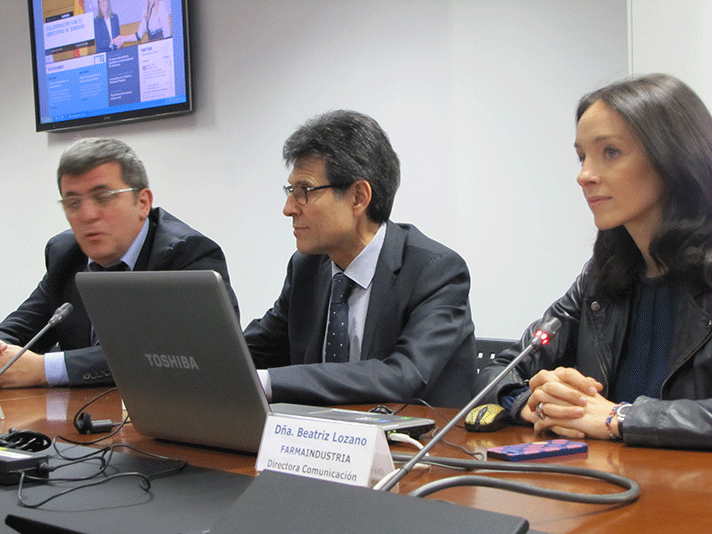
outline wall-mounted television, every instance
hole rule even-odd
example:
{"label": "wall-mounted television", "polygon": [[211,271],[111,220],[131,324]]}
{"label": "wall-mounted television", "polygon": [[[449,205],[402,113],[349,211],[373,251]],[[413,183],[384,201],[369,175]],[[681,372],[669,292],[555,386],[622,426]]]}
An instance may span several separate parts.
{"label": "wall-mounted television", "polygon": [[36,131],[57,131],[113,124],[117,122],[165,117],[192,111],[192,101],[188,13],[188,0],[28,0],[34,86]]}

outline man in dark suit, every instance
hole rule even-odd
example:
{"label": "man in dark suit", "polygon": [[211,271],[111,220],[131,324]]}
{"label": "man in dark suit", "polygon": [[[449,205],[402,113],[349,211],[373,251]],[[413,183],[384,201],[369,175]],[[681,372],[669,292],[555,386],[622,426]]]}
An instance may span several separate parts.
{"label": "man in dark suit", "polygon": [[[91,324],[74,282],[76,273],[85,270],[187,270],[210,269],[219,272],[225,282],[237,315],[237,300],[230,286],[224,253],[217,244],[160,208],[152,208],[153,197],[143,164],[130,147],[115,139],[90,138],[77,141],[64,152],[60,160],[57,175],[61,199],[71,229],[51,238],[45,249],[46,274],[26,301],[0,324],[0,366],[4,366],[19,350],[43,328],[58,306],[69,301],[74,308],[71,314],[41,337],[32,349],[20,357],[0,378],[0,387],[22,387],[52,385],[101,385],[113,382],[101,348],[92,337]],[[45,352],[57,344],[61,352]]]}
{"label": "man in dark suit", "polygon": [[[388,221],[400,177],[399,161],[384,131],[372,118],[352,111],[338,111],[321,115],[302,126],[286,141],[283,152],[286,163],[293,166],[285,191],[288,196],[283,213],[292,218],[298,251],[291,258],[281,295],[265,316],[248,324],[244,334],[270,401],[328,405],[395,401],[404,402],[419,398],[439,406],[460,407],[470,400],[472,380],[475,376],[475,338],[469,303],[470,278],[466,264],[458,254],[421,234],[415,227]],[[332,285],[336,288],[342,278],[346,288],[330,298]],[[337,324],[349,325],[339,331]]]}

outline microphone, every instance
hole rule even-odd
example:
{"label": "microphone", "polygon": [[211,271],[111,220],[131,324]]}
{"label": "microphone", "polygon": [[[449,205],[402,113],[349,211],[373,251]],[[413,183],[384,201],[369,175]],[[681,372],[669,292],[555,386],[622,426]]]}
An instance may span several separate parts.
{"label": "microphone", "polygon": [[65,319],[73,310],[73,306],[68,302],[66,302],[59,307],[58,307],[51,318],[48,323],[48,327],[52,327]]}
{"label": "microphone", "polygon": [[37,335],[30,340],[0,371],[0,376],[42,336],[45,332],[63,320],[70,314],[74,307],[70,303],[66,302],[56,309],[53,315],[48,322]]}
{"label": "microphone", "polygon": [[521,361],[550,341],[558,331],[561,326],[560,319],[553,317],[541,323],[533,338],[522,352],[516,357],[482,390],[452,419],[409,461],[400,468],[393,472],[391,476],[377,484],[374,488],[384,491],[390,491],[429,451],[438,442],[456,425],[458,421],[467,415],[474,407],[478,405],[485,396]]}

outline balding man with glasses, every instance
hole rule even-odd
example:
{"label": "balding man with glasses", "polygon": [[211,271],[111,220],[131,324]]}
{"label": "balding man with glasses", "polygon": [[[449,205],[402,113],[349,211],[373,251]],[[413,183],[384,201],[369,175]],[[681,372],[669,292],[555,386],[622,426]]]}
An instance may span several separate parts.
{"label": "balding man with glasses", "polygon": [[406,402],[419,398],[438,406],[461,407],[469,400],[475,373],[475,338],[469,303],[470,278],[466,264],[458,254],[425,236],[411,225],[394,223],[388,219],[400,178],[399,160],[387,136],[374,119],[360,113],[342,110],[324,114],[302,125],[286,142],[282,153],[287,164],[292,167],[283,214],[291,218],[298,251],[290,259],[282,292],[272,308],[260,319],[250,322],[244,333],[268,398],[272,401],[324,405],[385,402]]}
{"label": "balding man with glasses", "polygon": [[[45,326],[57,308],[65,302],[70,302],[74,309],[70,315],[47,332],[0,377],[0,387],[21,387],[67,385],[105,385],[113,382],[103,353],[92,334],[91,324],[73,281],[77,272],[85,270],[192,270],[209,269],[219,272],[226,284],[235,312],[239,316],[237,300],[230,285],[224,253],[217,244],[162,209],[152,207],[153,199],[144,166],[133,150],[121,141],[105,138],[87,138],[75,142],[62,154],[57,172],[60,200],[71,229],[51,238],[45,249],[46,274],[26,301],[0,324],[0,367],[4,365]],[[46,352],[58,347],[59,351]]]}

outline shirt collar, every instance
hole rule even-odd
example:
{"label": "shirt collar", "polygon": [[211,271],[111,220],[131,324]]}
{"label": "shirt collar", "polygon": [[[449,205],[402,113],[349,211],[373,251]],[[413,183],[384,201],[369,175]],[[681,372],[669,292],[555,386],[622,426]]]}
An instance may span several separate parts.
{"label": "shirt collar", "polygon": [[[381,250],[384,242],[387,224],[382,223],[373,238],[352,262],[351,261],[343,273],[365,290],[369,287],[373,279]],[[342,271],[332,261],[332,275]]]}
{"label": "shirt collar", "polygon": [[[148,217],[144,222],[144,223],[140,231],[126,252],[120,260],[113,265],[123,262],[133,271],[148,233],[149,223]],[[90,257],[88,260],[88,265],[95,262]]]}

